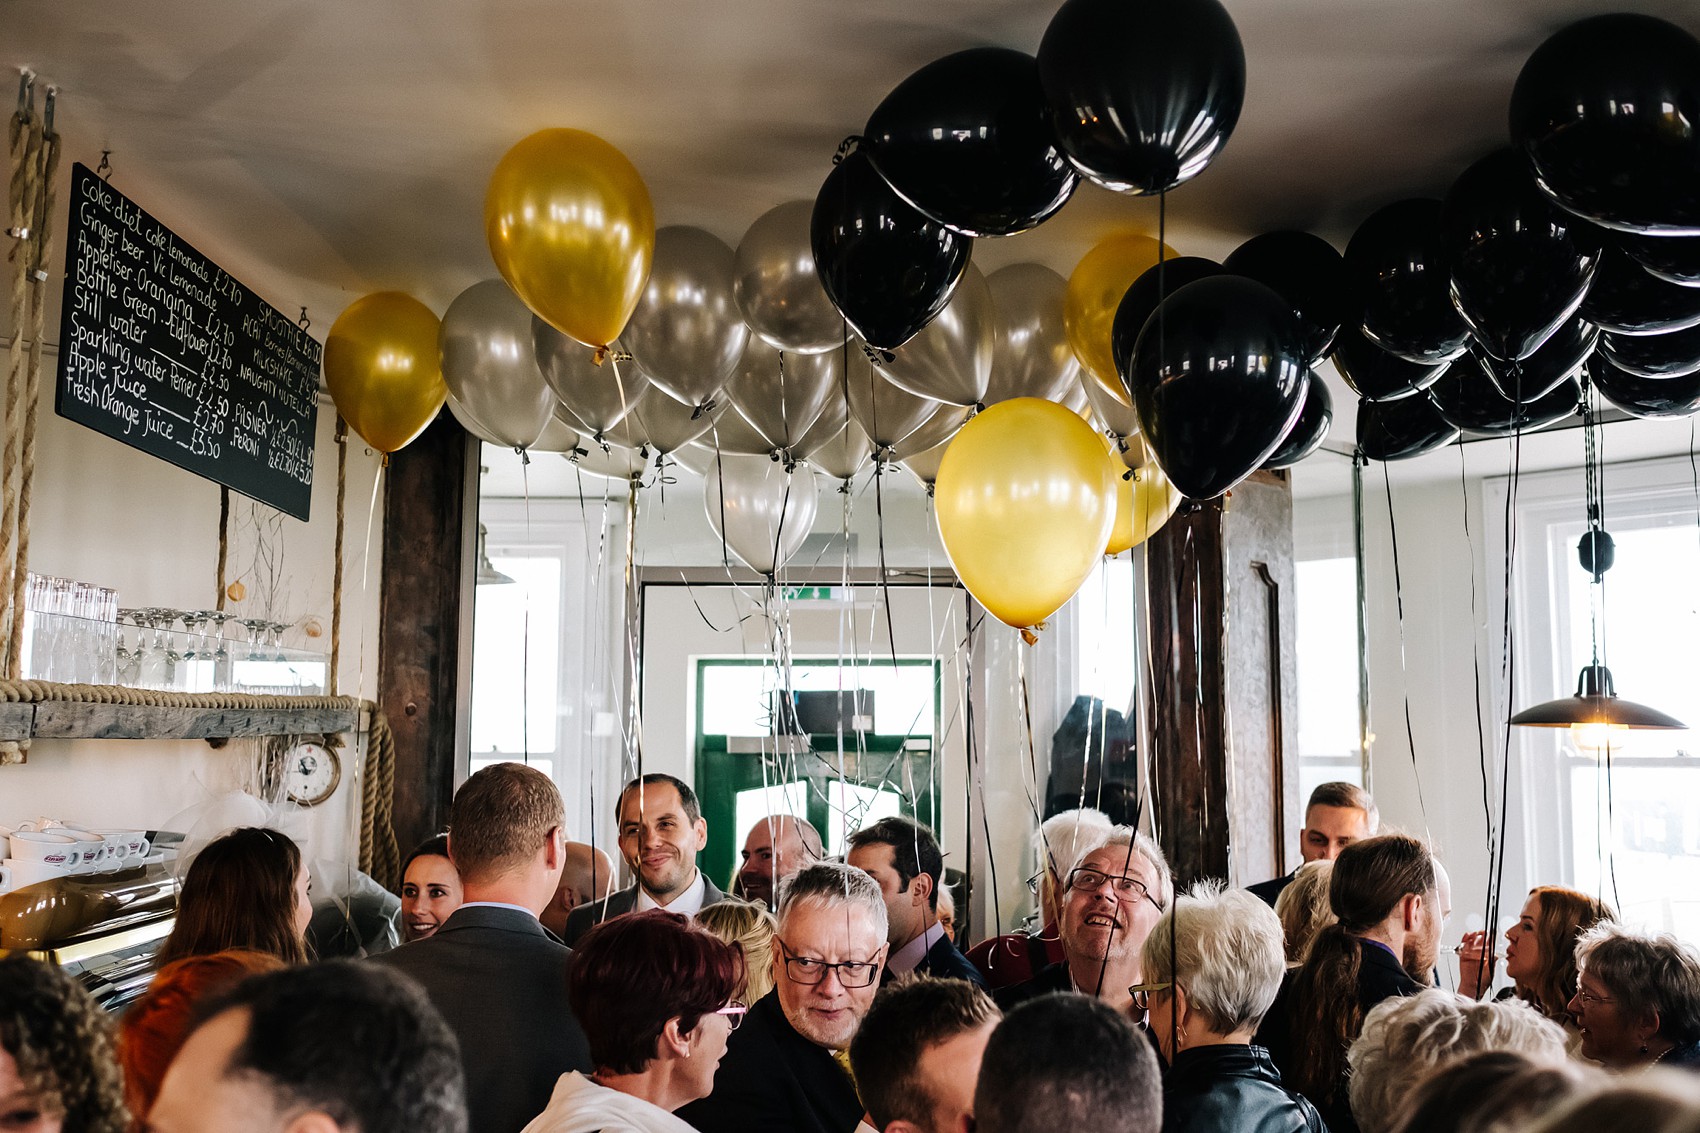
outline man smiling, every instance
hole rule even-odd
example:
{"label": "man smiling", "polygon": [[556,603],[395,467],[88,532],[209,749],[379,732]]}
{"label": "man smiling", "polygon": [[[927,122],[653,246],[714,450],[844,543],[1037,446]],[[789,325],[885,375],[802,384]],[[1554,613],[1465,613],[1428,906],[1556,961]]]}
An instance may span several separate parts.
{"label": "man smiling", "polygon": [[1159,848],[1150,839],[1126,827],[1117,827],[1096,847],[1086,852],[1064,878],[1064,892],[1059,928],[1065,959],[1042,970],[1032,979],[994,993],[1000,1007],[1008,1008],[1050,992],[1074,990],[1093,996],[1131,1017],[1133,1000],[1128,988],[1141,982],[1140,952],[1145,940],[1173,896],[1169,868]]}
{"label": "man smiling", "polygon": [[574,909],[566,919],[564,941],[571,946],[597,922],[629,912],[657,908],[693,917],[704,907],[725,900],[724,895],[696,866],[696,856],[707,844],[707,829],[696,795],[687,784],[668,774],[650,773],[625,785],[617,802],[619,846],[624,861],[638,879],[635,885]]}

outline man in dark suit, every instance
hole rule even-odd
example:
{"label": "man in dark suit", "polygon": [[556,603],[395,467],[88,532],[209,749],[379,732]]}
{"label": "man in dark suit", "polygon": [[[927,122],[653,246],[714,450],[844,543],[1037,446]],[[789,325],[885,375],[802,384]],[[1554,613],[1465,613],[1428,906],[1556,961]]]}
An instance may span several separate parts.
{"label": "man in dark suit", "polygon": [[587,1041],[567,1002],[567,975],[571,951],[547,933],[537,918],[555,896],[563,861],[564,806],[554,784],[537,770],[518,764],[501,762],[473,774],[454,796],[450,820],[449,853],[462,881],[466,900],[433,935],[380,955],[373,960],[417,980],[457,1037],[466,1074],[470,1133],[517,1133],[546,1107],[558,1077],[571,1070],[592,1071]]}
{"label": "man in dark suit", "polygon": [[[1300,832],[1301,863],[1335,859],[1346,846],[1377,834],[1379,826],[1379,813],[1372,797],[1360,787],[1346,782],[1335,781],[1321,784],[1314,789],[1307,803],[1304,826]],[[1273,908],[1281,892],[1293,881],[1295,870],[1287,875],[1248,886],[1248,890]]]}
{"label": "man in dark suit", "polygon": [[879,888],[867,874],[841,863],[822,862],[803,869],[782,887],[772,962],[774,989],[750,1008],[741,1027],[731,1035],[710,1096],[679,1109],[677,1115],[702,1133],[854,1133],[864,1111],[843,1058],[875,996],[886,954],[886,907]]}
{"label": "man in dark suit", "polygon": [[847,862],[870,875],[881,888],[888,914],[888,940],[891,950],[884,977],[888,980],[907,972],[965,980],[983,988],[983,977],[950,940],[937,918],[937,900],[943,869],[942,854],[933,833],[924,826],[901,817],[888,817],[851,835]]}
{"label": "man in dark suit", "polygon": [[634,885],[574,909],[566,919],[565,943],[573,946],[595,923],[630,912],[658,908],[693,917],[704,907],[725,900],[725,894],[696,866],[696,855],[706,846],[707,830],[696,794],[682,781],[668,774],[650,773],[625,785],[617,801],[618,844],[625,863],[638,879]]}
{"label": "man in dark suit", "polygon": [[1316,933],[1302,967],[1290,973],[1253,1041],[1267,1048],[1286,1086],[1306,1096],[1320,1112],[1331,1133],[1358,1133],[1349,1105],[1346,1053],[1371,1008],[1388,998],[1422,991],[1437,959],[1443,923],[1450,906],[1449,884],[1426,844],[1404,835],[1385,835],[1354,842],[1335,859],[1330,881],[1331,904],[1339,920]]}

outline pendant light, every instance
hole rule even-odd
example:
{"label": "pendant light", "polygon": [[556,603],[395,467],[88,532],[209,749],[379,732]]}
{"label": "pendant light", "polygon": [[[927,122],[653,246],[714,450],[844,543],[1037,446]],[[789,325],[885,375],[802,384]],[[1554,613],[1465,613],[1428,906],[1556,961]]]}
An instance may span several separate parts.
{"label": "pendant light", "polygon": [[477,562],[476,585],[495,585],[514,584],[515,580],[495,568],[486,551],[487,530],[485,525],[481,522],[478,527],[477,544]]}
{"label": "pendant light", "polygon": [[1597,423],[1592,405],[1592,391],[1585,376],[1582,407],[1585,448],[1585,484],[1588,527],[1577,547],[1581,566],[1591,574],[1591,662],[1581,670],[1575,695],[1540,703],[1510,717],[1510,724],[1521,726],[1571,728],[1579,747],[1590,751],[1614,746],[1610,736],[1621,730],[1685,730],[1687,725],[1663,711],[1617,696],[1611,672],[1601,661],[1599,612],[1603,607],[1603,576],[1615,561],[1615,544],[1603,525],[1603,487],[1596,435]]}

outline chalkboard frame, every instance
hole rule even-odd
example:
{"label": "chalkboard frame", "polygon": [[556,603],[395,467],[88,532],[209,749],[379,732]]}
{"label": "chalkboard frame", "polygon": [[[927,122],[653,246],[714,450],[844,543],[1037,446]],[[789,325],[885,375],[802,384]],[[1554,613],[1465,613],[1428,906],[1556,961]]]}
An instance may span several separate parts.
{"label": "chalkboard frame", "polygon": [[[306,522],[310,516],[322,345],[294,322],[80,162],[73,167],[54,411],[60,416]],[[159,347],[173,343],[184,352],[180,358]],[[148,276],[164,269],[166,284]],[[136,276],[134,290],[122,268]]]}

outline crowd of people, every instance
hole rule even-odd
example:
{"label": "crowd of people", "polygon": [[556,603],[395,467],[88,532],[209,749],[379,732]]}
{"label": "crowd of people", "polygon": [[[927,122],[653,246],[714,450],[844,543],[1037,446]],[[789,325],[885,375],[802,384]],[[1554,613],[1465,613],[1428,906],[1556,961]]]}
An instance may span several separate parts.
{"label": "crowd of people", "polygon": [[614,890],[614,862],[597,848],[566,840],[563,802],[549,778],[526,766],[500,763],[472,775],[453,798],[448,835],[425,842],[404,861],[400,947],[363,959],[310,960],[308,880],[296,846],[276,831],[241,828],[206,846],[187,871],[177,920],[148,993],[113,1024],[68,974],[19,955],[0,960],[0,1133],[353,1133],[1049,1133],[1072,1129],[1124,1133],[1700,1133],[1700,952],[1670,936],[1630,930],[1597,898],[1549,885],[1533,890],[1507,934],[1502,972],[1482,932],[1459,942],[1460,991],[1436,986],[1450,895],[1446,872],[1422,840],[1381,830],[1373,799],[1349,784],[1326,784],[1311,796],[1294,873],[1244,890],[1204,882],[1178,892],[1165,856],[1149,837],[1085,808],[1050,817],[1037,836],[1037,928],[957,949],[942,853],[933,832],[906,818],[883,818],[850,835],[843,861],[828,858],[818,831],[800,817],[774,816],[750,830],[727,895],[696,865],[708,830],[690,786],[659,773],[635,779],[616,799],[618,853],[634,882]]}

